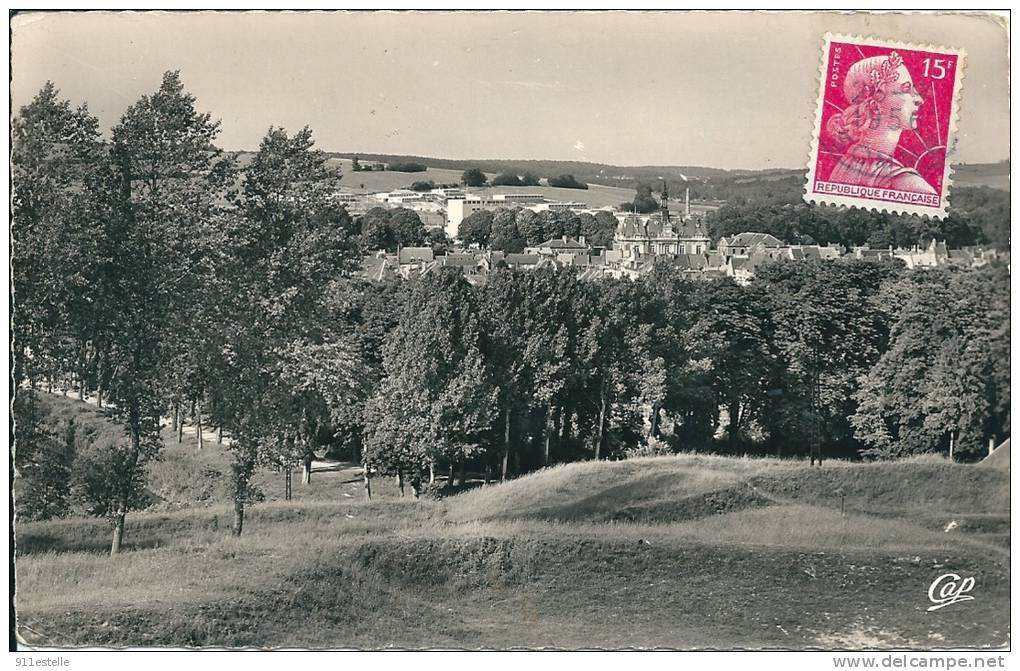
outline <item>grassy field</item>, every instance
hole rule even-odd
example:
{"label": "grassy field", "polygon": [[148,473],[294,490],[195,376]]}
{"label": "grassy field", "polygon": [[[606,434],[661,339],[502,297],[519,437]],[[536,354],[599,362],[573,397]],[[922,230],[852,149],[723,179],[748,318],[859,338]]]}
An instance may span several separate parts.
{"label": "grassy field", "polygon": [[[330,159],[331,164],[340,166],[343,171],[341,183],[345,190],[354,193],[371,193],[406,188],[416,181],[432,181],[436,184],[459,184],[463,171],[434,168],[419,173],[405,173],[384,171],[352,172],[350,160],[344,159]],[[489,187],[471,188],[470,192],[480,194],[521,192],[543,194],[548,201],[569,202],[582,202],[594,208],[613,206],[632,201],[635,195],[634,189],[590,184],[587,190],[550,187],[546,186],[528,187]],[[691,209],[696,212],[704,212],[714,208],[694,203]],[[680,209],[679,203],[671,203],[671,209]],[[496,175],[490,172],[487,177],[491,178]]]}
{"label": "grassy field", "polygon": [[[353,172],[350,168],[350,161],[343,159],[330,159],[331,163],[340,164],[343,170],[342,187],[354,193],[369,193],[406,188],[416,181],[432,181],[437,184],[460,184],[462,171],[431,168],[424,172],[416,173],[405,173],[385,171]],[[584,202],[593,207],[614,206],[626,201],[632,201],[636,192],[632,189],[595,185],[590,185],[588,190],[557,188],[544,186],[534,187],[492,187],[472,188],[470,192],[479,194],[517,192],[542,193],[549,201],[571,201]],[[491,179],[495,174],[487,174]]]}
{"label": "grassy field", "polygon": [[953,185],[978,187],[985,186],[1006,191],[1010,191],[1010,178],[1009,171],[1010,167],[1007,161],[996,163],[955,165],[952,177]]}
{"label": "grassy field", "polygon": [[[998,646],[1009,641],[1009,470],[923,459],[883,464],[826,463],[820,470],[799,462],[692,455],[556,466],[501,485],[485,486],[435,502],[399,497],[392,480],[376,479],[371,502],[364,499],[358,474],[348,464],[313,474],[310,486],[295,482],[293,502],[282,502],[283,476],[268,471],[258,476],[267,501],[251,507],[242,539],[229,536],[231,509],[217,488],[194,484],[202,471],[225,469],[226,457],[214,443],[198,454],[190,436],[180,447],[171,441],[152,478],[165,497],[155,510],[128,515],[125,553],[107,557],[109,530],[105,522],[80,518],[17,524],[18,632],[27,642],[46,645],[472,648],[546,647],[565,648],[824,648]],[[936,576],[950,571],[976,578],[975,600],[928,613],[927,587]],[[170,479],[166,471],[183,469],[192,476]]]}

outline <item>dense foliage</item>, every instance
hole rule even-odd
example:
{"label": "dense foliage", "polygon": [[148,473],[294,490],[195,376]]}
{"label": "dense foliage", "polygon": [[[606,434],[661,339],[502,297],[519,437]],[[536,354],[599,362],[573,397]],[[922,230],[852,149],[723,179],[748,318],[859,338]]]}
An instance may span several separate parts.
{"label": "dense foliage", "polygon": [[463,172],[461,180],[462,184],[469,187],[478,187],[483,186],[487,183],[487,179],[484,173],[479,168],[471,168]]}
{"label": "dense foliage", "polygon": [[635,196],[631,202],[621,203],[619,207],[622,211],[626,211],[644,214],[654,212],[659,210],[661,206],[659,201],[652,195],[652,190],[650,186],[646,184],[638,184]]}
{"label": "dense foliage", "polygon": [[914,216],[906,217],[853,208],[820,207],[799,202],[795,204],[727,204],[707,216],[707,223],[714,240],[748,231],[768,233],[790,244],[833,244],[847,247],[865,245],[875,248],[901,247],[909,248],[915,245],[925,245],[932,240],[944,241],[949,248],[958,248],[988,242],[982,229],[968,213],[962,210],[953,210],[945,220],[936,220]]}
{"label": "dense foliage", "polygon": [[572,175],[567,174],[547,178],[547,182],[550,187],[568,188],[588,190],[588,185],[579,181]]}
{"label": "dense foliage", "polygon": [[608,247],[612,241],[617,227],[617,220],[611,212],[598,210],[595,214],[545,210],[538,212],[521,208],[501,208],[494,210],[479,210],[466,217],[459,226],[459,237],[465,243],[507,252],[521,252],[527,247],[536,247],[551,239],[567,236],[575,238],[585,236],[586,243],[593,247]]}
{"label": "dense foliage", "polygon": [[416,162],[396,162],[387,164],[386,168],[390,171],[397,172],[411,173],[418,172],[424,172],[428,169],[426,165]]}
{"label": "dense foliage", "polygon": [[[417,246],[424,245],[429,236],[418,213],[408,208],[391,208],[374,207],[356,219],[355,226],[360,232],[362,246],[367,251],[385,250],[394,253],[398,247]],[[346,224],[350,217],[341,209],[337,214],[338,225],[349,232],[352,228]]]}

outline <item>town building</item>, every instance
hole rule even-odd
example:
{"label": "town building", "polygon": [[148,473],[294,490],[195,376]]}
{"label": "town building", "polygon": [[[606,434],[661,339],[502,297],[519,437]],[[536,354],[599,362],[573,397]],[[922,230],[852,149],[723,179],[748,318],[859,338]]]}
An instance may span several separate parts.
{"label": "town building", "polygon": [[785,243],[768,233],[745,232],[729,237],[721,237],[716,248],[724,257],[735,256],[744,256],[749,257],[755,250],[784,247]]}
{"label": "town building", "polygon": [[590,248],[586,241],[585,236],[581,236],[577,239],[565,235],[559,238],[554,238],[546,241],[534,247],[526,248],[525,253],[551,257],[564,254],[589,254]]}
{"label": "town building", "polygon": [[452,239],[457,239],[459,234],[459,228],[462,221],[476,212],[483,210],[493,210],[521,205],[541,203],[545,201],[545,197],[540,194],[520,193],[512,193],[508,194],[494,194],[486,197],[468,194],[460,198],[449,198],[446,202],[446,234]]}
{"label": "town building", "polygon": [[898,249],[893,254],[894,258],[902,260],[909,270],[920,267],[935,267],[946,265],[949,260],[949,254],[945,242],[938,242],[932,239],[929,245],[923,249],[916,245],[909,249]]}
{"label": "town building", "polygon": [[660,212],[651,215],[625,214],[618,216],[619,223],[614,238],[613,246],[622,252],[624,258],[634,260],[652,256],[702,254],[711,248],[711,239],[700,217],[692,217],[690,210],[689,194],[682,214],[673,214],[668,209],[668,191],[664,182],[662,193],[662,206]]}

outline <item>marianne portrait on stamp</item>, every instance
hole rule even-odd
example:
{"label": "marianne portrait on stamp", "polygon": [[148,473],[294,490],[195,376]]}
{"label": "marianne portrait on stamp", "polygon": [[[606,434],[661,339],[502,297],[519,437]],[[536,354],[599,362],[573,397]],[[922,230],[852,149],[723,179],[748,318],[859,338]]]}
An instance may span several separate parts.
{"label": "marianne portrait on stamp", "polygon": [[833,140],[844,149],[841,157],[829,176],[830,181],[848,184],[935,195],[936,191],[915,168],[903,165],[894,155],[902,132],[917,129],[917,111],[924,100],[916,90],[911,76],[898,53],[894,51],[888,55],[865,58],[853,64],[847,72],[843,85],[843,93],[849,104],[844,110],[829,119],[826,129]]}

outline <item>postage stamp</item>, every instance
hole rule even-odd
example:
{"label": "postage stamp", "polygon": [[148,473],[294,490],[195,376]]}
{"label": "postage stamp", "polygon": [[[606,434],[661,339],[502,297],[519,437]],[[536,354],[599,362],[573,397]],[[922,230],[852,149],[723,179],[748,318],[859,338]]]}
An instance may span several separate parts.
{"label": "postage stamp", "polygon": [[949,155],[953,145],[965,55],[962,50],[826,34],[823,48],[818,101],[804,197],[808,202],[869,208],[893,213],[927,215],[938,218],[946,216],[951,175]]}

